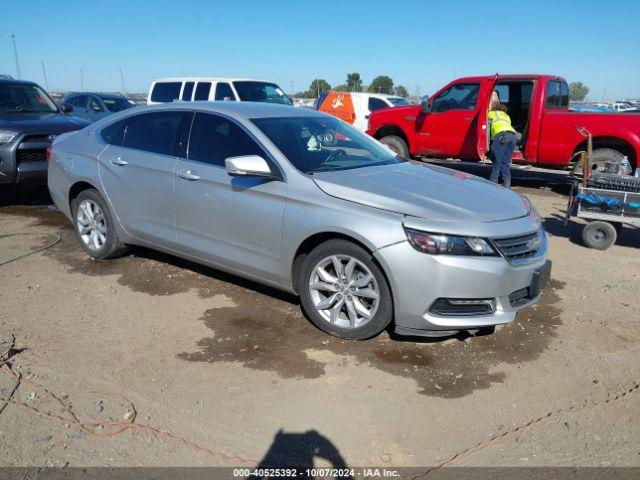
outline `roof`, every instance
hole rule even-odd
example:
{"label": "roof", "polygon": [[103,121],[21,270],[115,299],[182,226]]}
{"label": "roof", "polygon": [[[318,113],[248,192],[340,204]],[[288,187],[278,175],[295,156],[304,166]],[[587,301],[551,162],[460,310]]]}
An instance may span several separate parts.
{"label": "roof", "polygon": [[14,84],[33,85],[37,85],[35,82],[26,80],[10,79],[0,79],[0,84]]}
{"label": "roof", "polygon": [[[503,74],[497,73],[499,79],[522,80],[526,80],[540,78],[563,78],[558,75],[540,74]],[[455,79],[455,81],[477,81],[483,79],[487,79],[492,77],[496,75],[495,72],[494,74],[463,77]]]}
{"label": "roof", "polygon": [[332,93],[344,94],[348,94],[354,96],[374,96],[388,98],[402,98],[398,95],[393,95],[380,93],[370,92],[342,92],[334,90],[329,91]]}
{"label": "roof", "polygon": [[113,93],[90,92],[70,92],[65,95],[65,98],[73,96],[84,95],[97,95],[103,98],[119,98],[126,99],[128,98],[124,95]]}
{"label": "roof", "polygon": [[268,83],[276,83],[274,82],[259,79],[226,77],[169,77],[167,78],[162,78],[154,80],[152,83],[159,82],[171,82],[194,81],[205,81],[218,82],[222,81],[226,82],[235,81],[256,81]]}
{"label": "roof", "polygon": [[293,117],[310,116],[324,116],[326,115],[311,109],[261,102],[214,101],[210,102],[206,101],[197,101],[193,102],[177,102],[154,105],[140,107],[136,112],[169,109],[194,110],[206,110],[247,118]]}

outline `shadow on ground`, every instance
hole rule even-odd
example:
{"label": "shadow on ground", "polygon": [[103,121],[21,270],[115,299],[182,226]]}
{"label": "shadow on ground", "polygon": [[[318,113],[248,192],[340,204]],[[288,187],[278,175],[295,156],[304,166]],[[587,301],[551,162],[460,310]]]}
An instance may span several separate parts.
{"label": "shadow on ground", "polygon": [[[249,478],[263,478],[260,474],[260,469],[284,469],[284,478],[316,478],[307,471],[318,466],[318,460],[321,460],[320,464],[325,468],[338,469],[348,469],[347,464],[337,448],[328,438],[313,430],[302,433],[286,433],[280,430],[276,435],[264,458],[255,467],[258,471],[258,475]],[[339,474],[331,476],[337,478],[353,478],[345,472],[336,472]],[[295,470],[289,476],[286,470]]]}
{"label": "shadow on ground", "polygon": [[[506,375],[500,365],[518,364],[535,360],[549,347],[561,322],[557,291],[563,288],[563,282],[552,281],[538,304],[519,313],[514,322],[499,329],[493,335],[471,338],[463,336],[445,340],[398,339],[385,332],[376,338],[365,342],[346,341],[322,333],[305,319],[295,297],[243,279],[167,255],[143,249],[134,249],[132,254],[118,259],[97,262],[89,259],[79,245],[67,219],[59,212],[43,207],[14,206],[1,208],[0,213],[25,216],[34,220],[32,227],[44,226],[60,235],[64,241],[42,254],[62,263],[70,273],[92,276],[115,275],[119,284],[137,292],[149,295],[172,295],[194,289],[205,299],[221,293],[226,296],[237,306],[207,309],[200,319],[211,331],[211,335],[201,339],[191,352],[175,352],[184,361],[209,363],[232,362],[254,370],[274,372],[284,378],[318,378],[335,369],[348,369],[363,365],[391,375],[413,379],[420,394],[449,398],[458,398],[505,381]],[[329,360],[318,360],[320,351],[333,353]]]}

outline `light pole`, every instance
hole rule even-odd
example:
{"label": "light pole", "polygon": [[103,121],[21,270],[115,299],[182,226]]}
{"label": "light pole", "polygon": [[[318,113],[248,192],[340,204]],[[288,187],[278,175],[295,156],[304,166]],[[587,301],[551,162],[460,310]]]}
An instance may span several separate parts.
{"label": "light pole", "polygon": [[47,78],[46,71],[45,67],[44,60],[41,60],[42,67],[45,84],[45,86],[48,93],[49,90],[48,80]]}
{"label": "light pole", "polygon": [[126,95],[127,93],[125,85],[123,72],[121,66],[119,66],[120,75],[122,84],[123,95],[124,94]]}
{"label": "light pole", "polygon": [[19,63],[17,50],[15,38],[15,34],[11,34],[10,36],[12,40],[13,44],[14,53],[16,68],[17,76],[19,80],[21,77],[21,73]]}

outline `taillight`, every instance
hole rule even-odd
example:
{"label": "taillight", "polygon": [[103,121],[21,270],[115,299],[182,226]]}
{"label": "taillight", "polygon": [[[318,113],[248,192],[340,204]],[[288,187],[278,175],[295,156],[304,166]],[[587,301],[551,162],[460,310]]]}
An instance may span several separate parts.
{"label": "taillight", "polygon": [[50,144],[46,149],[46,160],[47,162],[50,161],[51,157],[52,150],[52,146]]}

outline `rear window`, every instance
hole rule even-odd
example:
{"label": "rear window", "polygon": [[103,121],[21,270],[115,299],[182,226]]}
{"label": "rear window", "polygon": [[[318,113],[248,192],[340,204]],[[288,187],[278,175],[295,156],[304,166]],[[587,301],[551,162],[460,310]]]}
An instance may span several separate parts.
{"label": "rear window", "polygon": [[167,103],[179,98],[180,91],[181,87],[181,82],[159,82],[154,85],[151,96],[151,101],[156,102],[162,102]]}
{"label": "rear window", "polygon": [[229,100],[233,101],[235,98],[230,86],[228,83],[217,83],[216,89],[215,100]]}
{"label": "rear window", "polygon": [[155,113],[144,114],[131,117],[127,125],[126,134],[124,140],[124,147],[155,153],[167,155],[172,155],[174,142],[182,116],[182,112],[153,112]]}
{"label": "rear window", "polygon": [[110,112],[118,112],[135,106],[135,103],[129,100],[124,98],[108,97],[102,97],[102,100],[106,107]]}
{"label": "rear window", "polygon": [[556,80],[549,80],[547,84],[546,107],[554,108],[565,107],[569,106],[569,90],[567,82]]}
{"label": "rear window", "polygon": [[198,101],[199,100],[208,100],[209,98],[211,87],[211,82],[199,82],[197,85],[194,100]]}
{"label": "rear window", "polygon": [[256,81],[238,81],[233,82],[239,97],[241,101],[256,102],[264,102],[291,105],[291,101],[281,89],[276,84]]}
{"label": "rear window", "polygon": [[386,102],[381,99],[373,97],[371,97],[368,101],[368,109],[372,112],[381,109],[389,107],[389,106]]}

